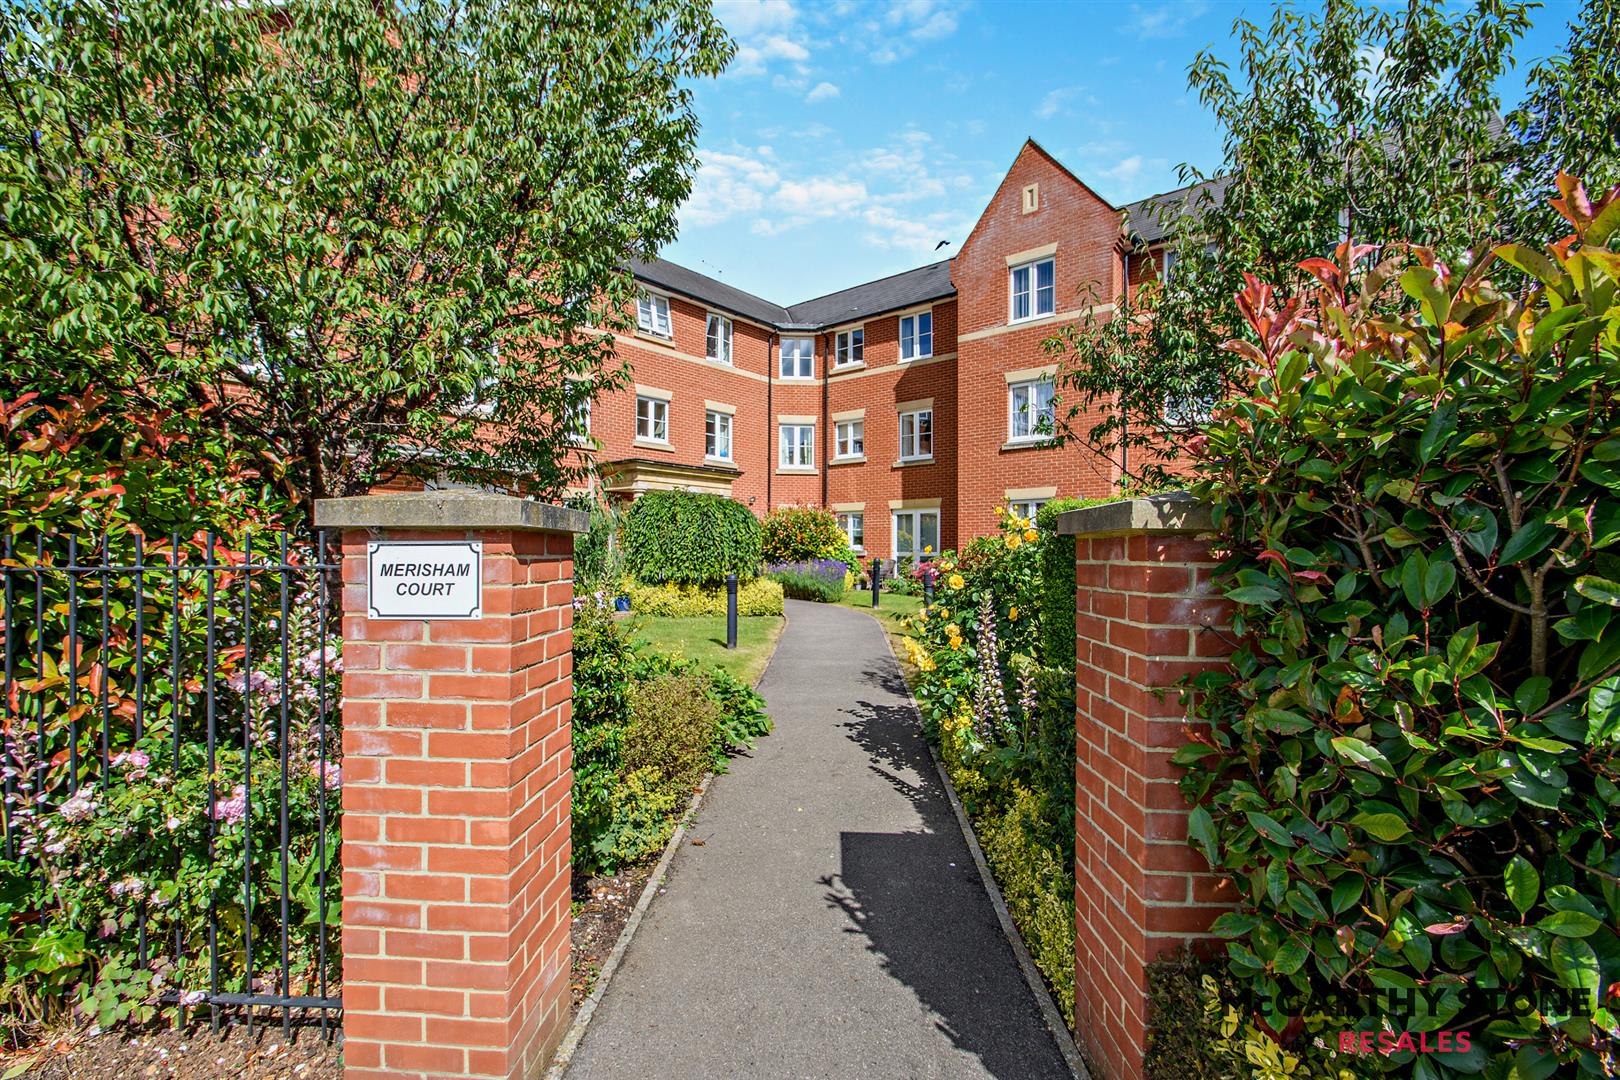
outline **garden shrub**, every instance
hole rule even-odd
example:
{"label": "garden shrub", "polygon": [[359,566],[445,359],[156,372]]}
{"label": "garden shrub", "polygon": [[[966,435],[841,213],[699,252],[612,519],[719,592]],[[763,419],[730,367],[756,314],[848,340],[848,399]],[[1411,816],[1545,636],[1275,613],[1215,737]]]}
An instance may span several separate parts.
{"label": "garden shrub", "polygon": [[834,559],[850,564],[853,560],[848,545],[848,538],[838,525],[836,515],[828,511],[811,507],[781,507],[771,512],[764,521],[762,551],[763,558],[770,563],[788,563]]}
{"label": "garden shrub", "polygon": [[1240,907],[1216,921],[1245,1014],[1260,1014],[1277,1030],[1306,1009],[1335,1008],[1355,1030],[1435,1031],[1463,1027],[1473,1035],[1469,1053],[1365,1055],[1362,1067],[1425,1076],[1612,1076],[1617,1024],[1602,990],[1620,980],[1620,839],[1620,554],[1620,256],[1605,249],[1620,225],[1620,188],[1594,203],[1566,176],[1559,208],[1576,233],[1541,253],[1509,244],[1462,273],[1418,248],[1365,267],[1362,247],[1301,264],[1322,283],[1313,295],[1283,302],[1252,279],[1239,299],[1254,340],[1232,344],[1252,366],[1253,393],[1226,404],[1194,449],[1227,556],[1217,582],[1235,608],[1233,630],[1243,643],[1229,669],[1195,678],[1191,717],[1209,730],[1180,752],[1193,841],[1236,886]]}
{"label": "garden shrub", "polygon": [[1147,1080],[1232,1080],[1251,1077],[1308,1080],[1354,1080],[1351,1056],[1337,1050],[1336,1035],[1346,1025],[1339,1018],[1315,1011],[1300,1018],[1298,1035],[1290,1038],[1288,1050],[1237,1009],[1241,993],[1221,961],[1202,958],[1185,947],[1148,967],[1148,1036],[1143,1068]]}
{"label": "garden shrub", "polygon": [[[574,774],[572,836],[577,881],[612,871],[657,851],[668,838],[696,780],[706,771],[725,772],[730,755],[748,748],[772,729],[761,695],[725,672],[654,651],[639,651],[623,624],[603,605],[585,601],[577,606],[574,627]],[[659,711],[650,695],[667,694],[675,712]]]}
{"label": "garden shrub", "polygon": [[1076,610],[1075,544],[1073,537],[1059,534],[1057,530],[1058,517],[1065,512],[1102,501],[1076,498],[1056,498],[1042,505],[1036,513],[1036,526],[1041,536],[1039,566],[1041,595],[1038,651],[1043,661],[1050,665],[1073,668],[1075,662],[1076,634],[1075,614]]}
{"label": "garden shrub", "polygon": [[675,491],[655,491],[637,498],[623,515],[621,534],[627,570],[638,582],[653,584],[713,585],[722,583],[728,574],[736,573],[740,579],[750,579],[758,572],[761,556],[761,525],[746,505],[721,495]]}
{"label": "garden shrub", "polygon": [[[668,585],[646,585],[630,581],[621,590],[629,598],[632,611],[647,616],[692,618],[708,616],[725,616],[727,609],[727,593],[724,586]],[[740,616],[782,615],[783,611],[783,587],[779,582],[765,578],[756,578],[738,584],[738,607]]]}
{"label": "garden shrub", "polygon": [[[1004,812],[987,811],[975,823],[982,849],[1030,955],[1053,989],[1067,1024],[1074,1026],[1075,964],[1075,877],[1071,866],[1064,861],[1062,851],[1042,842],[1053,814],[1046,804],[1049,796],[1036,794],[1015,780],[1010,784],[1011,802]],[[1073,793],[1066,793],[1072,809]]]}
{"label": "garden shrub", "polygon": [[627,770],[653,769],[669,789],[690,791],[709,769],[720,720],[720,706],[709,696],[707,683],[700,671],[664,674],[633,686],[629,695],[630,719],[624,735],[623,760]]}
{"label": "garden shrub", "polygon": [[624,548],[619,536],[622,513],[612,505],[594,496],[569,501],[573,508],[583,510],[590,516],[588,530],[575,538],[573,563],[576,594],[582,595],[600,592],[616,592],[624,571]]}
{"label": "garden shrub", "polygon": [[[239,896],[243,845],[271,852],[279,845],[280,697],[272,698],[282,657],[279,626],[264,619],[254,625],[250,662],[239,646],[218,649],[208,681],[208,632],[204,573],[181,573],[178,585],[162,568],[144,576],[146,592],[138,681],[134,574],[127,570],[142,536],[146,561],[155,567],[239,562],[245,535],[286,523],[290,513],[227,435],[186,436],[186,430],[210,431],[197,416],[115,414],[94,392],[77,397],[28,395],[0,404],[5,469],[0,471],[0,519],[20,567],[34,565],[36,540],[56,569],[6,598],[19,647],[7,651],[14,696],[8,710],[28,716],[27,728],[11,726],[0,745],[12,849],[0,854],[0,1033],[13,1045],[72,1010],[102,1026],[156,1015],[158,989],[192,995],[210,985],[205,923],[212,904],[220,909],[217,958],[221,986],[243,978],[246,955]],[[293,573],[288,581],[287,814],[290,827],[289,981],[294,993],[311,992],[319,971],[317,931],[326,920],[328,977],[335,977],[340,959],[341,883],[334,873],[321,891],[314,870],[335,867],[341,824],[340,643],[320,619],[310,574]],[[261,973],[279,964],[280,927],[279,868],[273,859],[253,864],[253,962]],[[108,646],[101,646],[87,577],[81,577],[76,609],[62,567],[68,537],[78,537],[81,566],[108,558]],[[247,587],[238,574],[218,574],[219,630],[250,586],[261,613],[276,603],[274,575],[260,575]],[[211,684],[220,727],[210,775],[205,694]],[[109,706],[102,729],[86,701],[99,684]],[[81,656],[69,666],[69,613],[77,610]],[[287,552],[294,565],[310,561],[310,547],[295,536]],[[325,691],[326,755],[321,765],[318,690]],[[250,754],[241,749],[244,716],[256,732]],[[146,912],[146,956],[142,963],[138,918]],[[70,706],[70,683],[87,696]],[[173,666],[192,675],[172,685]],[[251,800],[239,784],[252,776]],[[229,643],[242,641],[238,622]]]}
{"label": "garden shrub", "polygon": [[833,559],[818,559],[810,561],[769,564],[766,569],[768,577],[782,586],[784,594],[787,598],[835,604],[844,596],[849,567],[847,563]]}

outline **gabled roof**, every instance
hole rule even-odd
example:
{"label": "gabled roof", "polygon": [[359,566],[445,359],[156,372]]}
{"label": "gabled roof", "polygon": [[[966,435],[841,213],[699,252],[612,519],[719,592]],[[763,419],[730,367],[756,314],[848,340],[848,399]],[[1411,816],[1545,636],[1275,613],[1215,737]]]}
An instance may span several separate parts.
{"label": "gabled roof", "polygon": [[635,279],[661,287],[727,312],[772,327],[780,326],[791,322],[787,309],[707,276],[663,259],[644,260],[634,259],[629,266]]}
{"label": "gabled roof", "polygon": [[1151,245],[1164,239],[1168,220],[1173,219],[1182,205],[1192,201],[1195,206],[1206,196],[1219,206],[1231,181],[1226,176],[1189,185],[1127,204],[1124,208],[1126,230],[1129,237],[1142,243]]}
{"label": "gabled roof", "polygon": [[796,324],[819,327],[833,326],[955,295],[951,277],[952,259],[942,261],[798,303],[787,308],[790,317]]}

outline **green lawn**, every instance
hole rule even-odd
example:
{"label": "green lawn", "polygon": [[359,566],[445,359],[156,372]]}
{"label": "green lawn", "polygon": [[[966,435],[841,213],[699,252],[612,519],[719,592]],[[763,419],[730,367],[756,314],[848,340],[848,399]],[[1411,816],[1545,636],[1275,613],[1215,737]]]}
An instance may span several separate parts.
{"label": "green lawn", "polygon": [[634,637],[658,650],[724,669],[737,678],[751,686],[757,682],[772,654],[785,623],[783,616],[739,617],[738,647],[735,651],[725,648],[726,622],[724,615],[692,618],[633,616],[629,626]]}

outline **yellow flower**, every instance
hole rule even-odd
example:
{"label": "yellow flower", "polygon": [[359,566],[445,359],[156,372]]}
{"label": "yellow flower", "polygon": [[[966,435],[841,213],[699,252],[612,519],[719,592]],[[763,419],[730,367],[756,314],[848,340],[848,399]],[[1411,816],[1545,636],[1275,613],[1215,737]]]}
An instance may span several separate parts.
{"label": "yellow flower", "polygon": [[1038,532],[1033,528],[1026,528],[1023,534],[1024,542],[1033,543],[1038,539]]}
{"label": "yellow flower", "polygon": [[958,590],[964,587],[965,581],[961,575],[952,573],[948,580],[948,584],[951,589]]}
{"label": "yellow flower", "polygon": [[923,549],[923,554],[932,554],[933,550],[932,545],[925,545]]}
{"label": "yellow flower", "polygon": [[945,633],[950,637],[955,638],[959,637],[961,632],[959,626],[952,622],[945,627]]}
{"label": "yellow flower", "polygon": [[949,609],[944,607],[940,607],[935,610],[940,618],[947,618],[949,615]]}
{"label": "yellow flower", "polygon": [[952,650],[958,650],[961,646],[963,640],[959,637],[952,637],[949,642],[949,645]]}
{"label": "yellow flower", "polygon": [[1016,550],[1021,544],[1023,539],[1018,535],[1009,535],[1006,539],[1006,546],[1010,549]]}
{"label": "yellow flower", "polygon": [[1010,607],[1008,615],[1010,621],[1017,621],[1019,614],[1019,608],[1015,605]]}

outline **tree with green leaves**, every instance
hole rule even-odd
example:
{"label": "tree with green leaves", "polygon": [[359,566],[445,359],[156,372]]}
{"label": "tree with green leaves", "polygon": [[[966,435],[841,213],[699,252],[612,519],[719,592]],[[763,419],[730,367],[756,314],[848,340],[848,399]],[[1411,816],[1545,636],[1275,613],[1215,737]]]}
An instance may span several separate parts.
{"label": "tree with green leaves", "polygon": [[[1121,462],[1128,482],[1157,486],[1174,479],[1162,452],[1196,432],[1211,402],[1227,397],[1235,365],[1220,343],[1245,331],[1235,299],[1249,274],[1291,294],[1306,283],[1298,263],[1330,252],[1347,236],[1364,243],[1413,242],[1433,247],[1447,259],[1462,260],[1494,238],[1504,182],[1514,159],[1503,133],[1495,82],[1511,63],[1513,46],[1529,25],[1529,4],[1508,0],[1480,0],[1461,12],[1438,0],[1412,0],[1399,10],[1350,0],[1327,0],[1316,10],[1278,4],[1264,25],[1240,17],[1234,26],[1240,52],[1235,70],[1209,50],[1197,55],[1188,82],[1224,132],[1224,162],[1209,176],[1183,165],[1183,180],[1196,186],[1185,199],[1162,201],[1157,209],[1168,246],[1179,255],[1169,285],[1145,287],[1119,317],[1086,319],[1048,343],[1063,363],[1070,435]],[[1072,427],[1085,408],[1101,405],[1103,419],[1083,431]]]}
{"label": "tree with green leaves", "polygon": [[626,377],[601,329],[618,325],[633,288],[624,265],[671,240],[695,170],[696,121],[689,82],[721,72],[734,47],[703,0],[611,0],[558,4],[537,0],[298,0],[265,6],[196,0],[30,0],[0,11],[0,365],[7,392],[100,390],[134,412],[197,410],[253,446],[291,504],[357,492],[398,473],[446,471],[461,479],[515,478],[537,493],[557,495],[571,477],[572,415],[587,396]]}
{"label": "tree with green leaves", "polygon": [[1620,182],[1620,4],[1612,0],[1586,0],[1577,19],[1569,25],[1569,36],[1565,52],[1538,63],[1529,75],[1527,100],[1509,117],[1510,129],[1526,153],[1514,187],[1515,199],[1512,237],[1519,240],[1548,233],[1561,223],[1551,204],[1559,195],[1555,183],[1559,170],[1581,177],[1589,190],[1600,192]]}

